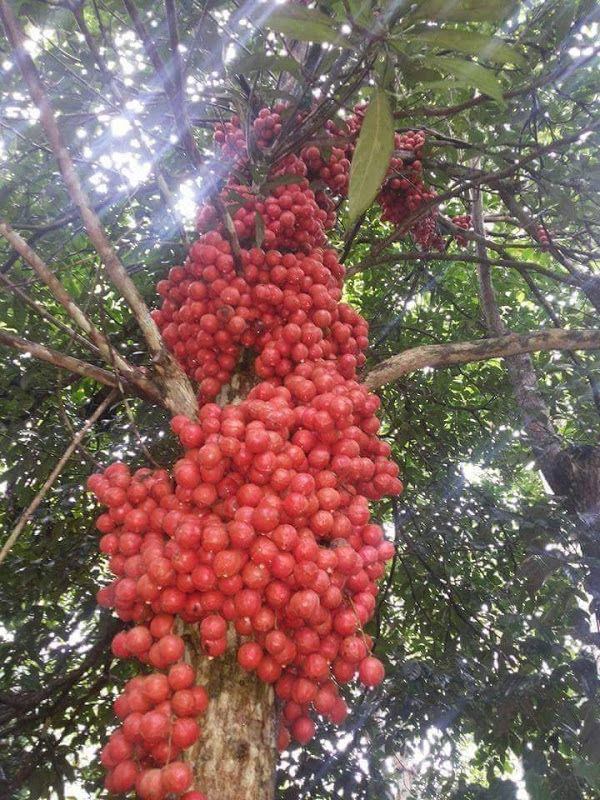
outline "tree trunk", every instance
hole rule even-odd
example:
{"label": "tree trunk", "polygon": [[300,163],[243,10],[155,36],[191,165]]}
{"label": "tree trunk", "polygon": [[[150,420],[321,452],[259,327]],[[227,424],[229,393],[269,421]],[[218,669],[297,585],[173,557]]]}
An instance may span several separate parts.
{"label": "tree trunk", "polygon": [[201,720],[202,734],[197,744],[191,749],[189,757],[194,766],[196,787],[211,800],[273,800],[275,793],[275,777],[277,761],[275,699],[272,687],[259,680],[255,675],[245,672],[236,661],[237,637],[230,631],[228,652],[222,657],[210,660],[201,654],[199,639],[191,657],[197,671],[198,683],[206,688],[210,698],[208,709]]}
{"label": "tree trunk", "polygon": [[586,587],[592,598],[591,608],[597,620],[600,620],[600,446],[573,446],[562,451],[553,463],[549,463],[542,473],[555,493],[564,497],[567,508],[575,515],[579,523],[579,541],[584,561],[589,569]]}

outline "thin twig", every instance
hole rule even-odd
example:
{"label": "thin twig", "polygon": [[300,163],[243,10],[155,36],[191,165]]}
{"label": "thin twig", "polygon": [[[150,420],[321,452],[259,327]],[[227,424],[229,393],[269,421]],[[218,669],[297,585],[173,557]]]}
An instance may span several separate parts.
{"label": "thin twig", "polygon": [[0,565],[3,562],[25,527],[61,473],[63,468],[74,452],[83,438],[108,407],[117,398],[117,392],[113,389],[75,435],[65,451],[31,502],[22,513],[13,529],[0,551]]}

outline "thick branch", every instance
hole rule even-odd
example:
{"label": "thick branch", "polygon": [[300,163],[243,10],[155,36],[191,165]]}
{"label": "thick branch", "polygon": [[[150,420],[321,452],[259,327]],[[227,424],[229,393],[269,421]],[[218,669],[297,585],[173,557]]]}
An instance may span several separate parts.
{"label": "thick branch", "polygon": [[75,435],[63,454],[29,505],[21,514],[15,526],[0,551],[0,565],[3,562],[25,527],[62,471],[65,465],[75,451],[86,434],[100,417],[117,396],[117,391],[113,389],[92,415]]}
{"label": "thick branch", "polygon": [[[562,443],[552,421],[549,410],[539,390],[534,366],[531,358],[526,352],[507,355],[505,363],[515,399],[522,416],[524,427],[539,468],[552,485],[548,477],[562,448]],[[500,315],[494,289],[485,241],[484,219],[482,194],[479,188],[473,187],[471,191],[471,213],[474,230],[480,236],[476,243],[477,253],[480,259],[478,270],[478,277],[480,300],[488,334],[492,337],[507,333],[507,329]],[[567,350],[574,350],[579,348],[567,346]]]}
{"label": "thick branch", "polygon": [[600,330],[588,329],[573,330],[550,329],[532,333],[498,336],[485,339],[439,345],[426,345],[412,348],[390,358],[376,366],[368,374],[364,384],[373,389],[395,380],[404,375],[425,368],[442,368],[456,365],[541,351],[600,349]]}
{"label": "thick branch", "polygon": [[[41,344],[28,340],[0,329],[0,344],[30,355],[36,359],[53,365],[70,373],[90,378],[112,388],[123,388],[119,379],[114,373],[74,357],[70,356]],[[164,405],[164,399],[159,388],[149,382],[147,394],[143,393],[140,388],[132,385],[124,380],[125,387],[130,388],[133,394],[137,394],[154,403]]]}
{"label": "thick branch", "polygon": [[57,351],[35,342],[30,341],[0,329],[0,344],[10,347],[24,353],[28,353],[36,359],[49,363],[58,368],[93,379],[112,388],[117,388],[119,384],[118,380],[113,373],[84,361]]}

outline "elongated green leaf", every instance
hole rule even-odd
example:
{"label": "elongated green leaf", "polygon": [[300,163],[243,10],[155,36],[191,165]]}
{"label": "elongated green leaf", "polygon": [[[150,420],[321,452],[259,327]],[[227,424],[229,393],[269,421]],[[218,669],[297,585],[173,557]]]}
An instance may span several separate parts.
{"label": "elongated green leaf", "polygon": [[283,174],[285,175],[280,175],[273,178],[264,183],[260,188],[264,191],[270,191],[278,186],[283,185],[296,184],[301,183],[305,180],[304,176],[289,174]]}
{"label": "elongated green leaf", "polygon": [[515,48],[505,43],[502,39],[468,30],[448,29],[428,29],[409,39],[416,44],[423,42],[440,48],[449,49],[476,56],[488,61],[499,64],[513,64],[519,66],[526,66],[527,62],[522,54]]}
{"label": "elongated green leaf", "polygon": [[269,71],[277,73],[285,71],[297,77],[301,77],[301,67],[293,57],[274,55],[268,55],[264,53],[252,53],[241,57],[232,64],[232,70],[239,73],[246,74],[261,71]]}
{"label": "elongated green leaf", "polygon": [[412,18],[430,19],[460,22],[477,21],[499,22],[505,19],[514,9],[517,4],[514,0],[459,0],[454,2],[447,0],[422,0],[411,14]]}
{"label": "elongated green leaf", "polygon": [[307,8],[296,3],[277,8],[271,13],[265,24],[271,29],[301,41],[307,41],[320,43],[335,42],[341,37],[335,28],[331,19],[317,10]]}
{"label": "elongated green leaf", "polygon": [[260,248],[264,240],[265,230],[265,225],[263,216],[259,212],[255,212],[255,238],[256,246]]}
{"label": "elongated green leaf", "polygon": [[351,168],[349,190],[349,215],[351,223],[371,205],[381,186],[388,168],[393,148],[394,134],[394,123],[388,93],[378,88],[371,99],[359,136]]}
{"label": "elongated green leaf", "polygon": [[435,57],[428,58],[428,63],[442,72],[452,77],[458,82],[466,87],[474,87],[504,105],[502,86],[492,71],[476,63],[450,57]]}

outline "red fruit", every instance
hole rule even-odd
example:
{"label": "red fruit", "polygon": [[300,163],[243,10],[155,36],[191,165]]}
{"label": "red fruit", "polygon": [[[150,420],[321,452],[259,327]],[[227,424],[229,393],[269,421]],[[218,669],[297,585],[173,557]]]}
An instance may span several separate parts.
{"label": "red fruit", "polygon": [[195,679],[195,673],[194,668],[185,663],[175,663],[170,669],[168,675],[168,683],[171,689],[175,691],[183,689],[189,689],[194,685]]}
{"label": "red fruit", "polygon": [[180,637],[173,634],[167,634],[160,639],[158,643],[158,648],[161,658],[168,664],[172,664],[180,660],[183,656],[185,649],[184,640]]}
{"label": "red fruit", "polygon": [[348,709],[344,699],[337,697],[332,709],[329,713],[329,717],[332,722],[337,725],[341,724],[346,718],[348,714]]}
{"label": "red fruit", "polygon": [[318,713],[323,714],[328,714],[333,709],[337,699],[337,695],[334,689],[330,687],[324,687],[319,689],[318,688],[313,704]]}
{"label": "red fruit", "polygon": [[368,656],[361,661],[359,668],[359,678],[364,685],[372,687],[377,685],[382,682],[385,672],[383,665],[375,656]]}
{"label": "red fruit", "polygon": [[299,744],[303,745],[307,744],[314,735],[315,731],[315,724],[308,716],[300,716],[293,722],[291,731],[293,737]]}
{"label": "red fruit", "polygon": [[170,724],[167,716],[157,711],[150,711],[143,715],[140,725],[140,733],[143,739],[149,742],[156,742],[167,737],[169,732]]}
{"label": "red fruit", "polygon": [[218,639],[210,640],[206,640],[203,642],[207,655],[214,658],[218,657],[224,654],[227,650],[227,640],[224,638],[220,638]]}
{"label": "red fruit", "polygon": [[248,642],[241,645],[237,654],[237,660],[242,668],[248,671],[252,671],[256,669],[260,663],[263,656],[263,651],[260,645],[254,642]]}
{"label": "red fruit", "polygon": [[190,763],[179,761],[173,761],[162,769],[162,785],[165,791],[179,794],[189,788],[193,779],[193,773]]}
{"label": "red fruit", "polygon": [[122,728],[124,736],[129,742],[134,743],[140,740],[141,736],[141,724],[143,716],[140,712],[131,712],[124,720]]}
{"label": "red fruit", "polygon": [[129,658],[131,655],[128,645],[128,636],[126,631],[119,631],[114,637],[111,644],[111,649],[115,657],[123,659]]}
{"label": "red fruit", "polygon": [[217,614],[211,614],[203,619],[200,625],[200,631],[203,639],[212,640],[223,638],[227,632],[227,623],[224,618]]}
{"label": "red fruit", "polygon": [[174,620],[173,616],[166,614],[159,614],[154,617],[150,623],[150,631],[153,637],[160,639],[171,632]]}
{"label": "red fruit", "polygon": [[162,674],[153,674],[148,676],[144,680],[143,693],[154,705],[164,701],[170,696],[171,688],[166,676]]}
{"label": "red fruit", "polygon": [[162,771],[159,769],[149,769],[140,773],[136,782],[136,791],[142,800],[163,800],[166,793],[162,784]]}
{"label": "red fruit", "polygon": [[184,717],[174,720],[172,727],[171,740],[174,746],[183,750],[189,747],[196,742],[200,735],[200,729],[195,719],[191,717]]}
{"label": "red fruit", "polygon": [[136,626],[128,631],[126,635],[126,643],[127,647],[131,653],[138,655],[148,650],[153,643],[153,638],[149,630],[144,626]]}
{"label": "red fruit", "polygon": [[134,788],[138,775],[138,770],[134,761],[130,760],[126,760],[116,765],[112,773],[112,790],[117,793],[126,793],[130,791]]}
{"label": "red fruit", "polygon": [[259,592],[251,589],[243,589],[236,594],[234,599],[235,609],[238,616],[247,616],[252,617],[261,609],[261,597]]}
{"label": "red fruit", "polygon": [[281,726],[278,732],[277,739],[277,746],[279,751],[281,752],[285,750],[289,747],[291,740],[290,731],[285,727]]}
{"label": "red fruit", "polygon": [[171,699],[171,705],[173,712],[179,717],[190,717],[196,714],[195,702],[194,695],[190,689],[183,689],[175,692]]}
{"label": "red fruit", "polygon": [[191,689],[194,698],[195,710],[195,714],[199,715],[205,712],[208,706],[209,702],[209,698],[207,692],[203,687],[199,686],[195,686]]}
{"label": "red fruit", "polygon": [[257,674],[260,679],[267,683],[273,683],[281,676],[281,666],[269,655],[264,655],[257,667]]}

